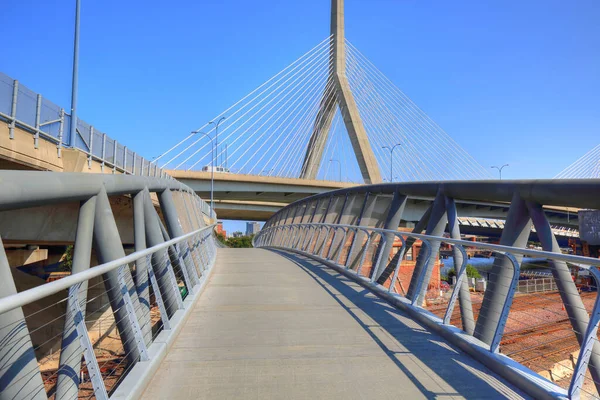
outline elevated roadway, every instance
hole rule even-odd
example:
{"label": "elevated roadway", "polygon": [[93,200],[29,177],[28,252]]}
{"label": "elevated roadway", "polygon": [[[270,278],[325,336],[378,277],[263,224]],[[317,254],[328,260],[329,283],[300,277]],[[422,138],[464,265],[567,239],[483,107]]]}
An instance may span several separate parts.
{"label": "elevated roadway", "polygon": [[[265,221],[282,208],[296,201],[325,192],[356,187],[355,183],[294,178],[286,178],[228,173],[214,173],[214,189],[215,209],[220,219]],[[462,200],[456,204],[460,217],[470,217],[500,219],[505,219],[509,208],[509,202],[500,202],[472,201]],[[211,193],[211,173],[199,171],[167,170],[166,173],[193,189],[201,198],[209,200]],[[554,224],[563,226],[574,227],[578,225],[577,208],[546,206],[546,213],[550,221]],[[421,218],[434,198],[430,196],[411,196],[406,206],[404,217],[406,221],[416,222]]]}
{"label": "elevated roadway", "polygon": [[258,249],[219,249],[215,268],[205,290],[195,304],[179,335],[144,392],[143,399],[234,398],[254,399],[273,398],[300,399],[338,398],[353,399],[384,398],[403,398],[418,399],[451,398],[519,399],[525,397],[521,392],[495,376],[485,367],[411,319],[403,312],[384,302],[362,287],[315,261],[294,254]]}

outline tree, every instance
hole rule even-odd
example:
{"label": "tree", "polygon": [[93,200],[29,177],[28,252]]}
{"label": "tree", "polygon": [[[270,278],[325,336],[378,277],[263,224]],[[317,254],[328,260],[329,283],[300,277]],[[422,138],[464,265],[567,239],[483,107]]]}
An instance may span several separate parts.
{"label": "tree", "polygon": [[73,252],[74,246],[70,245],[66,247],[65,252],[62,257],[60,261],[60,271],[68,272],[72,271],[73,256]]}
{"label": "tree", "polygon": [[[470,278],[481,278],[481,274],[479,272],[473,265],[469,264],[467,264],[466,271],[467,277]],[[456,272],[454,268],[452,268],[452,269],[448,271],[448,278],[450,281],[453,276],[456,276]]]}
{"label": "tree", "polygon": [[252,248],[252,241],[254,234],[249,236],[231,237],[227,240],[226,244],[230,247],[235,248]]}
{"label": "tree", "polygon": [[220,242],[226,245],[227,244],[227,240],[225,236],[225,235],[222,234],[224,233],[216,232],[215,231],[215,235]]}

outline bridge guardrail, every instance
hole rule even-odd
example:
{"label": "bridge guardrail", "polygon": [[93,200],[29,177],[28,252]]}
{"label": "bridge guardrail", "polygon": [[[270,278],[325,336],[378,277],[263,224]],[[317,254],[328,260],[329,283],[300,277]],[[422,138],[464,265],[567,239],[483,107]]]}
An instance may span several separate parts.
{"label": "bridge guardrail", "polygon": [[[600,320],[600,300],[596,292],[600,284],[599,259],[561,253],[541,204],[589,207],[600,186],[600,181],[555,181],[486,182],[480,183],[457,182],[374,185],[339,190],[310,197],[287,206],[274,215],[254,239],[254,246],[291,250],[323,262],[366,287],[395,305],[408,311],[411,316],[433,329],[535,398],[597,398],[600,348],[597,331]],[[510,206],[500,244],[493,244],[461,240],[455,204],[460,201],[506,202],[508,198]],[[522,256],[548,260],[553,290],[533,294],[518,292]],[[468,248],[491,252],[495,263],[487,270],[487,285],[475,293],[467,281]],[[443,244],[453,249],[456,284],[445,294],[439,281],[439,248]],[[404,213],[413,216],[412,211],[406,211],[408,196],[416,196],[418,205],[429,197],[429,206],[412,230],[397,230]],[[536,229],[544,251],[525,248],[533,225]],[[572,273],[594,280],[580,287],[576,286]],[[449,236],[444,234],[447,223]]]}
{"label": "bridge guardrail", "polygon": [[[600,287],[600,260],[587,257],[568,255],[560,255],[550,252],[532,250],[424,235],[398,231],[345,225],[309,223],[265,228],[254,239],[254,247],[266,247],[286,249],[333,263],[337,266],[353,274],[362,281],[370,282],[377,291],[388,293],[404,301],[406,305],[430,318],[431,316],[422,305],[422,297],[416,294],[425,292],[427,284],[425,270],[422,270],[417,279],[417,289],[414,296],[407,296],[397,292],[396,282],[409,239],[417,239],[423,242],[429,250],[433,247],[432,243],[445,243],[451,245],[464,255],[450,299],[442,317],[431,319],[443,327],[449,327],[460,292],[470,293],[463,284],[466,279],[467,254],[465,248],[473,248],[492,251],[496,254],[509,258],[513,268],[509,295],[504,302],[491,345],[479,340],[470,342],[479,347],[486,347],[491,354],[498,353],[513,298],[517,291],[520,263],[515,256],[522,255],[576,263],[584,269],[590,272]],[[568,392],[564,392],[560,388],[548,386],[544,389],[553,388],[555,397],[567,394],[569,398],[579,398],[594,345],[598,342],[597,331],[600,320],[600,298],[595,298],[589,326],[584,335],[584,342],[573,375]],[[384,255],[382,251],[386,244],[385,235],[393,235],[402,243],[399,251],[400,257],[389,256],[389,260],[396,259],[392,277],[381,284],[377,284],[372,269]],[[367,236],[365,243],[361,246],[365,249],[355,267],[351,269],[350,262],[354,241],[349,240],[360,231],[366,232]],[[427,251],[425,258],[426,263],[430,262],[436,255],[433,251]],[[343,231],[343,237],[340,241],[336,240],[338,230]],[[374,260],[370,263],[366,262],[368,252]],[[504,362],[503,358],[497,357],[498,362]],[[456,332],[449,328],[448,333]]]}
{"label": "bridge guardrail", "polygon": [[[79,201],[79,213],[73,222],[75,233],[71,271],[36,286],[40,280],[21,272],[11,272],[4,246],[0,240],[0,328],[0,398],[65,398],[90,397],[107,400],[109,395],[124,398],[140,395],[143,388],[142,382],[151,378],[212,271],[216,255],[214,224],[206,226],[202,213],[206,204],[187,187],[171,179],[116,175],[15,171],[1,171],[3,190],[0,194],[0,210],[4,223],[1,236],[18,234],[20,226],[16,222],[26,209],[59,206]],[[123,229],[123,207],[120,208],[120,226],[113,214],[109,196],[131,196],[134,253],[126,255],[121,233]],[[34,288],[18,291],[16,286],[31,285],[32,281]],[[91,268],[93,249],[99,265]],[[162,213],[162,218],[154,207],[157,199]],[[64,221],[67,233],[71,222]],[[43,241],[44,232],[36,232]],[[66,233],[59,240],[69,240]]]}
{"label": "bridge guardrail", "polygon": [[0,120],[6,121],[9,125],[9,136],[13,140],[15,128],[20,128],[31,133],[34,139],[33,146],[38,149],[40,139],[54,143],[57,148],[58,157],[61,157],[62,147],[70,147],[78,149],[88,155],[88,167],[95,160],[101,164],[102,170],[110,170],[126,174],[170,178],[168,174],[153,162],[147,160],[120,143],[94,128],[93,126],[78,118],[77,133],[74,143],[70,143],[69,133],[71,121],[71,116],[62,108],[29,89],[18,81],[0,72]]}

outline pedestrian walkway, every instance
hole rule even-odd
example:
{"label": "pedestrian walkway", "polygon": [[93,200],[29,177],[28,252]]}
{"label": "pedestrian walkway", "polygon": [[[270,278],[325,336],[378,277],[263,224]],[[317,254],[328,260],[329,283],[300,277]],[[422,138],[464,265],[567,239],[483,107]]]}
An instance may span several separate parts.
{"label": "pedestrian walkway", "polygon": [[378,298],[356,283],[312,260],[295,254],[258,249],[219,249],[216,266],[207,287],[198,300],[182,330],[144,394],[144,399],[381,399],[459,399],[525,398],[521,392],[493,375],[488,369],[409,318],[406,314]]}

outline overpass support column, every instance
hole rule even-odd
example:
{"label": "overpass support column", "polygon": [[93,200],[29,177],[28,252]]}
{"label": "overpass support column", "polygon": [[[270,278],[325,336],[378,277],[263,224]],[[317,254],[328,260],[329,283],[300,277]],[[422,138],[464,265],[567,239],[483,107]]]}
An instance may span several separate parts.
{"label": "overpass support column", "polygon": [[[168,317],[172,317],[175,312],[182,307],[181,295],[177,289],[176,278],[170,263],[163,252],[156,252],[152,254],[152,267],[158,282],[165,305],[169,314]],[[163,235],[162,235],[159,216],[154,208],[149,191],[145,188],[144,209],[144,215],[147,245],[151,247],[164,243]]]}
{"label": "overpass support column", "polygon": [[[459,293],[459,304],[461,315],[463,329],[467,334],[472,335],[475,328],[475,323],[468,281],[467,279],[463,279]],[[460,240],[461,238],[459,223],[457,217],[456,205],[453,198],[446,198],[446,211],[448,219],[448,230],[452,239]],[[456,246],[453,246],[453,251],[454,269],[458,275],[463,262],[463,255]]]}
{"label": "overpass support column", "polygon": [[[97,196],[94,224],[94,246],[97,251],[98,259],[101,264],[125,257],[125,253],[106,191],[103,186]],[[119,334],[129,361],[134,362],[140,359],[141,355],[132,325],[129,322],[129,317],[121,290],[120,275],[119,270],[115,269],[103,275],[105,282],[106,289],[115,318]],[[126,265],[124,269],[124,277],[126,285],[139,326],[150,324],[150,314],[142,314],[138,298],[129,267]]]}
{"label": "overpass support column", "polygon": [[[430,281],[434,265],[436,261],[440,245],[440,241],[429,241],[431,253],[427,258],[425,251],[420,251],[417,260],[408,290],[407,296],[417,305],[421,305],[424,300],[428,285]],[[433,203],[432,209],[427,226],[426,235],[442,237],[447,224],[447,217],[445,207],[445,196],[439,191]]]}
{"label": "overpass support column", "polygon": [[[159,201],[166,223],[169,236],[172,238],[183,236],[184,234],[173,199],[171,191],[168,189],[159,194]],[[185,242],[181,242],[180,244],[175,246],[175,249],[183,260],[183,265],[181,267],[186,269],[187,273],[191,279],[191,285],[194,286],[198,283],[198,274],[194,265],[191,259],[189,248]],[[191,292],[192,287],[188,288]]]}
{"label": "overpass support column", "polygon": [[[0,348],[0,358],[2,362],[2,368],[0,372],[0,399],[4,400],[21,398],[24,394],[28,394],[30,399],[47,399],[35,354],[22,309],[19,307],[0,315],[0,340],[3,344]],[[0,286],[0,298],[15,294],[17,291],[2,241],[0,240]]]}
{"label": "overpass support column", "polygon": [[[500,322],[503,305],[509,294],[513,273],[513,266],[509,259],[502,255],[498,255],[495,259],[491,272],[492,279],[488,282],[478,319],[475,327],[474,336],[484,342],[491,345],[497,326]],[[500,245],[525,248],[531,231],[531,222],[525,202],[518,193],[514,193],[500,241]],[[523,256],[514,254],[515,257],[520,264]]]}
{"label": "overpass support column", "polygon": [[[56,399],[77,399],[80,383],[79,378],[81,366],[81,354],[83,350],[78,339],[75,323],[75,316],[70,297],[66,309],[64,328],[56,388]],[[80,203],[75,242],[73,251],[72,270],[73,274],[85,271],[90,267],[96,206],[96,196]],[[83,316],[85,318],[88,282],[84,281],[80,286],[79,299],[79,307]]]}
{"label": "overpass support column", "polygon": [[[388,214],[383,228],[387,230],[397,230],[401,220],[407,200],[407,196],[395,191],[392,200]],[[386,271],[388,263],[388,257],[393,247],[395,235],[391,233],[386,233],[385,238],[386,242],[384,246],[380,248],[375,260],[379,259],[379,253],[383,252],[381,259],[374,272],[374,278],[381,284],[383,284],[391,274]],[[384,281],[382,282],[378,280],[383,276],[385,276]],[[393,272],[393,266],[391,272]]]}
{"label": "overpass support column", "polygon": [[[589,323],[589,316],[566,263],[562,261],[550,260],[551,270],[566,311],[578,342],[582,346],[585,333]],[[548,251],[560,254],[561,251],[541,205],[529,202],[527,202],[527,207],[543,249],[544,251]],[[600,345],[596,342],[590,357],[589,365],[589,369],[595,383],[597,391],[600,393]]]}

